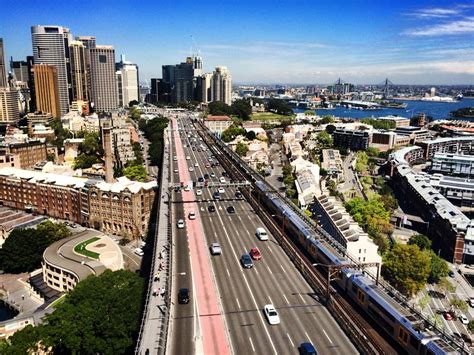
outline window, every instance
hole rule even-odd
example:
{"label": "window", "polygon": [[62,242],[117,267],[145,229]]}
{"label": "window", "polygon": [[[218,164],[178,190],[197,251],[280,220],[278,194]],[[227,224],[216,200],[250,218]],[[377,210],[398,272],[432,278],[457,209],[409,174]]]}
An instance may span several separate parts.
{"label": "window", "polygon": [[99,63],[107,63],[107,59],[106,55],[99,55]]}

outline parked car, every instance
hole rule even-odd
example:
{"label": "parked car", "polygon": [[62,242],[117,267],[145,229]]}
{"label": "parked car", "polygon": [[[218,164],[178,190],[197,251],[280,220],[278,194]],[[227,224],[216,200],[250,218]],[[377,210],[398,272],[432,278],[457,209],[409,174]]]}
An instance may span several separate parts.
{"label": "parked car", "polygon": [[280,319],[278,314],[276,310],[272,304],[268,304],[264,306],[264,313],[270,325],[273,325],[280,324]]}

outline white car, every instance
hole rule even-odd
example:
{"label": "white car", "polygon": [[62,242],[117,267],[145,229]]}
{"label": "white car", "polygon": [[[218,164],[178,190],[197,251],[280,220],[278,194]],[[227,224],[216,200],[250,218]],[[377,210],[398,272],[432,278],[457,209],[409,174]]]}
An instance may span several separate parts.
{"label": "white car", "polygon": [[270,325],[273,325],[280,324],[280,319],[278,314],[276,310],[272,304],[268,304],[264,306],[264,313]]}
{"label": "white car", "polygon": [[220,183],[226,183],[226,181],[224,177],[222,177],[219,179]]}
{"label": "white car", "polygon": [[178,169],[174,169],[174,173],[178,173],[179,172]]}
{"label": "white car", "polygon": [[210,177],[214,178],[216,176],[214,172],[211,172],[210,175]]}
{"label": "white car", "polygon": [[188,217],[190,220],[194,220],[196,219],[196,215],[194,211],[190,211],[188,215]]}
{"label": "white car", "polygon": [[189,171],[192,172],[194,171],[194,169],[191,165],[191,167],[189,167]]}
{"label": "white car", "polygon": [[183,219],[179,219],[177,222],[177,228],[179,229],[183,229],[185,226],[184,220]]}
{"label": "white car", "polygon": [[224,188],[220,187],[218,190],[218,191],[220,194],[224,194],[225,192]]}
{"label": "white car", "polygon": [[144,254],[143,250],[140,248],[136,248],[134,251],[135,254],[139,256],[143,256]]}
{"label": "white car", "polygon": [[461,322],[462,324],[467,325],[469,324],[469,320],[468,319],[464,314],[460,314],[458,317],[458,318]]}
{"label": "white car", "polygon": [[190,156],[186,156],[186,160],[190,160],[191,159]]}
{"label": "white car", "polygon": [[194,167],[198,167],[200,165],[196,162],[194,165]]}
{"label": "white car", "polygon": [[195,194],[196,192],[196,196],[201,196],[202,194],[202,190],[196,190]]}
{"label": "white car", "polygon": [[184,189],[184,191],[190,191],[191,189],[189,185],[186,185]]}
{"label": "white car", "polygon": [[212,243],[210,247],[211,254],[214,255],[220,255],[222,254],[222,250],[220,244],[218,243]]}

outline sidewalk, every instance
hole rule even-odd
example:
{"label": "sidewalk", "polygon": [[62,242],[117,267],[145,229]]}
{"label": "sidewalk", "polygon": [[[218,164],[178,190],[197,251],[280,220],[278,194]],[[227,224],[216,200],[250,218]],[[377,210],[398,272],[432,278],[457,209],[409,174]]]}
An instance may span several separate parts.
{"label": "sidewalk", "polygon": [[21,274],[8,274],[0,275],[0,297],[7,303],[17,309],[21,313],[18,315],[25,315],[31,313],[44,303],[27,285],[27,281],[29,278],[29,273],[23,273]]}

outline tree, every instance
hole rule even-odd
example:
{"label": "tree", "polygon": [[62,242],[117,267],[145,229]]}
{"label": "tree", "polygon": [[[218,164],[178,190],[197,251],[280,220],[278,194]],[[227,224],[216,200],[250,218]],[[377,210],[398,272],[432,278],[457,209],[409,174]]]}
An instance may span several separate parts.
{"label": "tree", "polygon": [[256,133],[253,131],[248,131],[246,134],[246,138],[251,141],[255,139],[256,137]]}
{"label": "tree", "polygon": [[88,155],[95,154],[102,155],[102,147],[99,140],[99,136],[98,133],[94,132],[85,132],[84,135],[84,140],[79,146],[79,150],[83,153]]}
{"label": "tree", "polygon": [[141,117],[141,111],[135,107],[132,107],[129,112],[129,117],[130,117],[135,121],[139,121]]}
{"label": "tree", "polygon": [[455,297],[450,300],[450,304],[452,307],[457,309],[463,312],[466,312],[468,309],[468,304],[466,303],[467,302],[456,297]]}
{"label": "tree", "polygon": [[137,274],[122,270],[114,272],[107,270],[99,276],[91,276],[80,282],[76,286],[56,308],[54,312],[46,316],[42,325],[38,326],[35,334],[29,327],[19,331],[17,336],[9,339],[7,351],[19,346],[20,340],[24,347],[34,339],[39,340],[46,347],[52,347],[53,353],[62,354],[123,354],[133,352],[134,340],[139,329],[141,316],[141,305],[144,285],[143,280]]}
{"label": "tree", "polygon": [[325,131],[323,131],[319,133],[317,137],[317,141],[321,144],[323,148],[328,148],[333,146],[333,139],[331,135],[327,132]]}
{"label": "tree", "polygon": [[225,142],[229,142],[233,140],[239,135],[245,135],[246,133],[245,129],[244,129],[239,126],[235,124],[234,124],[222,132],[221,139]]}
{"label": "tree", "polygon": [[430,255],[431,261],[431,266],[430,271],[429,280],[433,282],[438,282],[443,278],[447,276],[449,272],[449,268],[447,262],[442,258],[437,255],[432,251],[428,251],[424,251],[426,252]]}
{"label": "tree", "polygon": [[382,271],[392,285],[398,289],[407,296],[411,296],[421,290],[425,284],[430,272],[430,259],[428,254],[422,252],[416,245],[409,245],[395,244],[393,248],[385,256]]}
{"label": "tree", "polygon": [[36,226],[36,232],[39,234],[44,235],[48,238],[51,243],[64,238],[71,236],[72,232],[68,228],[65,223],[55,223],[51,221],[46,220]]}
{"label": "tree", "polygon": [[431,240],[426,236],[422,234],[415,234],[409,239],[408,244],[411,245],[416,245],[418,246],[420,250],[430,250],[431,248]]}
{"label": "tree", "polygon": [[130,107],[132,107],[137,105],[140,103],[136,100],[131,100],[128,105]]}
{"label": "tree", "polygon": [[250,104],[247,100],[237,100],[232,103],[231,108],[234,115],[238,116],[241,120],[246,120],[250,119],[250,115],[252,114],[252,108]]}
{"label": "tree", "polygon": [[142,165],[135,165],[127,167],[123,170],[123,175],[130,179],[130,180],[143,182],[146,181],[147,176],[147,172],[145,167]]}
{"label": "tree", "polygon": [[290,106],[286,101],[279,99],[270,99],[267,104],[267,110],[281,115],[292,115],[293,111]]}
{"label": "tree", "polygon": [[372,118],[364,118],[360,120],[361,122],[366,124],[371,125],[376,129],[381,129],[388,130],[393,129],[396,127],[396,123],[393,121],[379,120]]}
{"label": "tree", "polygon": [[42,330],[41,326],[37,327],[31,325],[27,325],[26,327],[19,331],[15,332],[12,336],[5,340],[0,342],[0,354],[6,355],[27,354],[37,353],[39,349],[39,342],[41,338],[40,331]]}
{"label": "tree", "polygon": [[454,292],[455,290],[455,286],[445,277],[439,280],[437,284],[439,289],[445,294],[448,292]]}
{"label": "tree", "polygon": [[356,161],[355,170],[359,173],[363,173],[367,171],[368,169],[368,155],[363,151],[358,151],[356,154]]}
{"label": "tree", "polygon": [[332,116],[327,115],[325,116],[321,119],[321,123],[324,124],[329,124],[334,122],[334,117]]}
{"label": "tree", "polygon": [[423,310],[428,306],[431,299],[431,297],[427,294],[423,294],[423,296],[419,301],[419,305],[422,310]]}
{"label": "tree", "polygon": [[325,129],[325,131],[332,135],[337,128],[335,128],[337,127],[331,124],[328,124]]}
{"label": "tree", "polygon": [[211,115],[230,115],[234,112],[233,111],[231,107],[225,103],[220,101],[213,101],[208,104],[208,110]]}
{"label": "tree", "polygon": [[93,165],[97,163],[102,163],[101,159],[98,157],[94,155],[88,155],[83,153],[79,155],[78,155],[74,161],[74,169],[84,169],[89,168]]}
{"label": "tree", "polygon": [[378,156],[380,152],[378,148],[372,147],[368,147],[367,152],[368,156],[373,157],[378,157]]}
{"label": "tree", "polygon": [[238,155],[242,157],[245,156],[249,149],[247,145],[244,143],[241,142],[237,144],[236,148],[236,152]]}
{"label": "tree", "polygon": [[468,325],[467,327],[470,332],[474,332],[474,320],[471,320]]}

